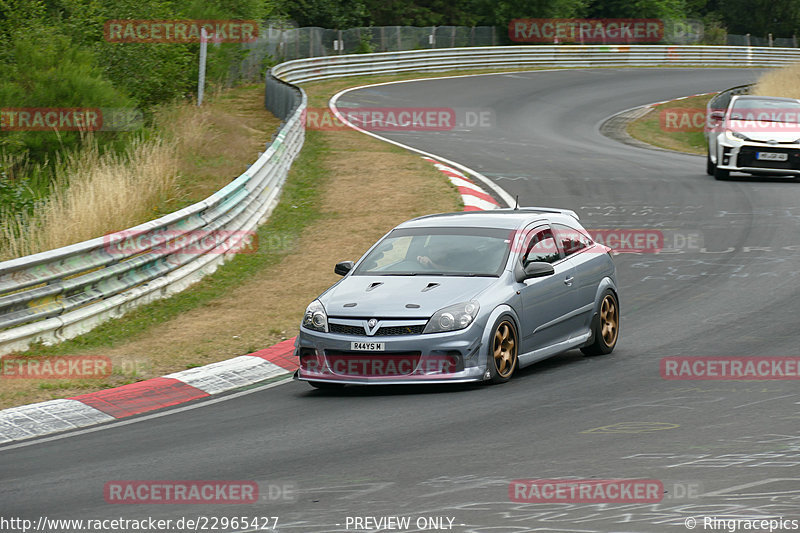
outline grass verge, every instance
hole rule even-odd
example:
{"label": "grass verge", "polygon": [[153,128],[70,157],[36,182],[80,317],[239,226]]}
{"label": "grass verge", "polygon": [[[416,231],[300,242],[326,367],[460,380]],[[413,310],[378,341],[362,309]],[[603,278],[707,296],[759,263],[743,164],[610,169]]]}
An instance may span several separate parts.
{"label": "grass verge", "polygon": [[705,118],[705,106],[714,95],[703,95],[670,101],[654,107],[650,112],[628,124],[627,133],[636,139],[661,148],[695,154],[706,154],[705,142],[702,129]]}

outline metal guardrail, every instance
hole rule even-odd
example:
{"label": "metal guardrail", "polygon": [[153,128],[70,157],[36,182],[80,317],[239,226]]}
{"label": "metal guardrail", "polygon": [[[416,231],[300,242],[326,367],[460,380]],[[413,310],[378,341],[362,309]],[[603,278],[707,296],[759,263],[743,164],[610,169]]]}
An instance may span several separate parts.
{"label": "metal guardrail", "polygon": [[750,91],[754,84],[747,84],[734,87],[722,91],[718,94],[708,101],[706,108],[708,114],[713,110],[726,110],[733,95],[749,94]]}
{"label": "metal guardrail", "polygon": [[780,66],[800,60],[800,49],[782,48],[758,48],[719,46],[665,45],[573,45],[538,46],[494,47],[438,49],[356,55],[329,56],[288,61],[272,69],[276,76],[290,83],[308,82],[347,76],[415,71],[434,71],[464,69],[540,67],[559,68],[684,66],[749,67]]}
{"label": "metal guardrail", "polygon": [[[213,270],[230,255],[219,253],[185,253],[201,233],[216,232],[230,235],[224,246],[235,246],[242,233],[251,231],[272,212],[290,165],[303,145],[306,94],[289,84],[354,75],[481,68],[637,66],[778,66],[800,60],[800,50],[794,49],[709,46],[577,46],[565,45],[438,49],[315,58],[290,61],[274,67],[266,80],[265,106],[286,121],[267,150],[244,174],[205,200],[174,213],[124,231],[57,249],[0,263],[0,353],[26,349],[32,341],[52,343],[76,336],[110,318],[119,316],[135,306],[176,293]],[[157,240],[164,234],[171,236],[172,246],[135,247],[129,251],[117,245],[119,239],[136,237],[140,243]]]}

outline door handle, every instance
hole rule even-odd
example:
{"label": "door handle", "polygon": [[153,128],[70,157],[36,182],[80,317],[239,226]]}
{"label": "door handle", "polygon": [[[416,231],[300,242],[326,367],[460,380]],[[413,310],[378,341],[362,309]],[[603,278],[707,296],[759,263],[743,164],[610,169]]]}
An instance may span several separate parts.
{"label": "door handle", "polygon": [[571,287],[574,277],[571,276],[564,279],[565,286],[566,285]]}

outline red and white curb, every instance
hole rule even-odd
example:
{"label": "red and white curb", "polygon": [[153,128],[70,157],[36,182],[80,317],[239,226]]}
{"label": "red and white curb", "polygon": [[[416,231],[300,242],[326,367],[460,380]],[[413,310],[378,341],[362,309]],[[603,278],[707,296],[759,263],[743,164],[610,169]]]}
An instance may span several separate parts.
{"label": "red and white curb", "polygon": [[496,209],[500,207],[499,203],[492,197],[460,171],[450,166],[444,164],[430,157],[423,157],[423,159],[430,162],[440,171],[447,176],[451,183],[456,186],[462,197],[464,205],[464,211],[479,211]]}
{"label": "red and white curb", "polygon": [[[299,367],[294,354],[294,337],[260,351],[219,362],[115,388],[98,391],[66,399],[60,399],[0,410],[0,444],[4,444],[91,426],[186,403],[254,384],[273,378],[289,375]],[[429,157],[422,158],[430,162],[456,186],[463,199],[464,211],[479,211],[496,209],[501,207],[495,199],[462,172]]]}
{"label": "red and white curb", "polygon": [[13,442],[94,425],[173,406],[240,388],[273,378],[290,375],[298,366],[294,355],[294,337],[260,351],[219,362],[111,389],[103,390],[66,399],[59,399],[7,409],[0,411],[0,444]]}

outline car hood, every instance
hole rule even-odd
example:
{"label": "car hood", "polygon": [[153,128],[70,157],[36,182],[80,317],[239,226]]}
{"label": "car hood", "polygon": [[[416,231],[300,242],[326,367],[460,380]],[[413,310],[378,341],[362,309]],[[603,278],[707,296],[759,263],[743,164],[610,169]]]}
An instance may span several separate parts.
{"label": "car hood", "polygon": [[388,317],[392,318],[413,317],[428,317],[443,307],[473,299],[480,293],[493,284],[498,283],[498,278],[488,277],[418,276],[348,276],[326,292],[320,299],[330,317]]}
{"label": "car hood", "polygon": [[753,121],[731,121],[730,128],[745,135],[750,139],[754,141],[761,142],[775,141],[779,143],[787,143],[797,141],[800,137],[800,125],[796,124],[772,123],[761,123]]}

